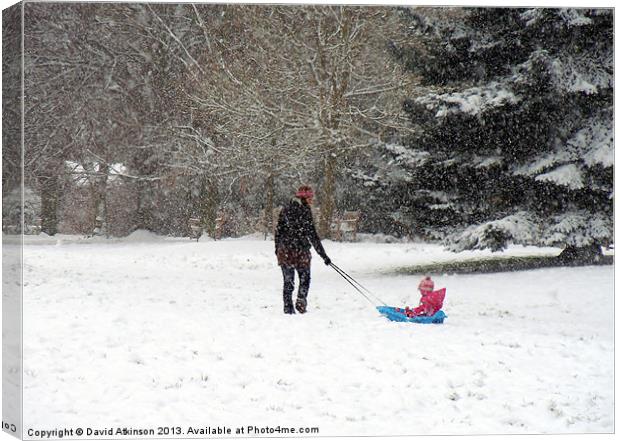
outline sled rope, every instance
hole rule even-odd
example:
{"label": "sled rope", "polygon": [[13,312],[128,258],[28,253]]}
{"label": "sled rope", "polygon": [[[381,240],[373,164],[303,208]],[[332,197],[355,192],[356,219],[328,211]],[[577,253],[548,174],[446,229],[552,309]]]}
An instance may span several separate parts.
{"label": "sled rope", "polygon": [[376,306],[376,302],[374,302],[361,290],[363,290],[369,295],[373,297],[385,306],[387,304],[380,299],[369,290],[362,285],[348,274],[333,263],[330,263],[330,266],[350,284],[364,297],[374,306]]}
{"label": "sled rope", "polygon": [[335,265],[331,264],[332,268],[350,284],[355,289],[374,306],[375,306],[375,302],[374,302],[363,292],[343,273],[338,269]]}

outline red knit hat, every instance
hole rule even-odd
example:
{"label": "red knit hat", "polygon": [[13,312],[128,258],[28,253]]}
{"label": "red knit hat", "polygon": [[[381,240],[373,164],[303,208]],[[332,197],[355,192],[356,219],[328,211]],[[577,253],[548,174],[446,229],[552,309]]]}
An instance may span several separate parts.
{"label": "red knit hat", "polygon": [[421,291],[433,291],[434,287],[434,283],[430,276],[426,276],[419,284],[418,289]]}
{"label": "red knit hat", "polygon": [[295,194],[295,196],[304,199],[312,198],[314,197],[314,193],[311,187],[307,185],[301,185]]}

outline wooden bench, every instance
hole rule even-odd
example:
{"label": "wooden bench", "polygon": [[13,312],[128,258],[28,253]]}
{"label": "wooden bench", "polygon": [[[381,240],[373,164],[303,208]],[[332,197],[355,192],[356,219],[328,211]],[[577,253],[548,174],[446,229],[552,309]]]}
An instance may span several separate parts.
{"label": "wooden bench", "polygon": [[356,241],[357,232],[361,213],[360,211],[346,211],[338,218],[334,219],[331,225],[331,233],[333,238],[338,241]]}
{"label": "wooden bench", "polygon": [[196,239],[197,242],[199,239],[202,235],[203,231],[203,227],[200,218],[193,217],[189,219],[190,235],[190,239]]}

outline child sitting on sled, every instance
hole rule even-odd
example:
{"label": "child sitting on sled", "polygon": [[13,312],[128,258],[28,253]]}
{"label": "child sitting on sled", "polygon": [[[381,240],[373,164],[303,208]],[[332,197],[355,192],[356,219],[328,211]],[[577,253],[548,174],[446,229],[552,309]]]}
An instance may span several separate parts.
{"label": "child sitting on sled", "polygon": [[434,291],[434,283],[430,276],[426,276],[418,285],[418,289],[421,293],[421,297],[419,306],[413,309],[406,308],[405,313],[408,317],[425,316],[432,316],[442,308],[446,290],[443,288],[437,291]]}

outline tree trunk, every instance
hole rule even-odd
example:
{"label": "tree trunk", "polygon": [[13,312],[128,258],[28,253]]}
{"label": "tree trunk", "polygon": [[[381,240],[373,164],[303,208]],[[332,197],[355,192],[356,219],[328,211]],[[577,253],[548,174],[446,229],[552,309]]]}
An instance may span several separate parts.
{"label": "tree trunk", "polygon": [[266,241],[268,236],[272,232],[275,220],[273,217],[274,207],[274,179],[273,172],[270,172],[266,184],[266,195],[265,214],[264,237]]}
{"label": "tree trunk", "polygon": [[199,198],[198,207],[199,214],[203,228],[208,234],[210,236],[214,238],[216,237],[216,222],[218,205],[218,195],[217,186],[211,179],[206,176],[203,176],[201,182],[200,194]]}
{"label": "tree trunk", "polygon": [[136,229],[142,229],[152,231],[153,227],[153,191],[151,182],[141,180],[137,182],[138,192],[138,197],[136,215]]}
{"label": "tree trunk", "polygon": [[107,164],[99,164],[98,176],[95,177],[95,181],[92,187],[92,192],[94,200],[94,211],[92,235],[104,235],[107,237],[108,233],[107,220],[107,205],[106,201],[108,177],[109,169]]}
{"label": "tree trunk", "polygon": [[59,193],[59,177],[56,173],[51,176],[45,177],[41,179],[41,231],[51,236],[55,235],[58,231],[58,209],[60,196]]}
{"label": "tree trunk", "polygon": [[335,196],[336,162],[336,156],[330,153],[325,160],[324,177],[324,182],[321,194],[321,199],[320,204],[321,208],[319,226],[319,235],[323,238],[330,238],[330,225],[335,209]]}

